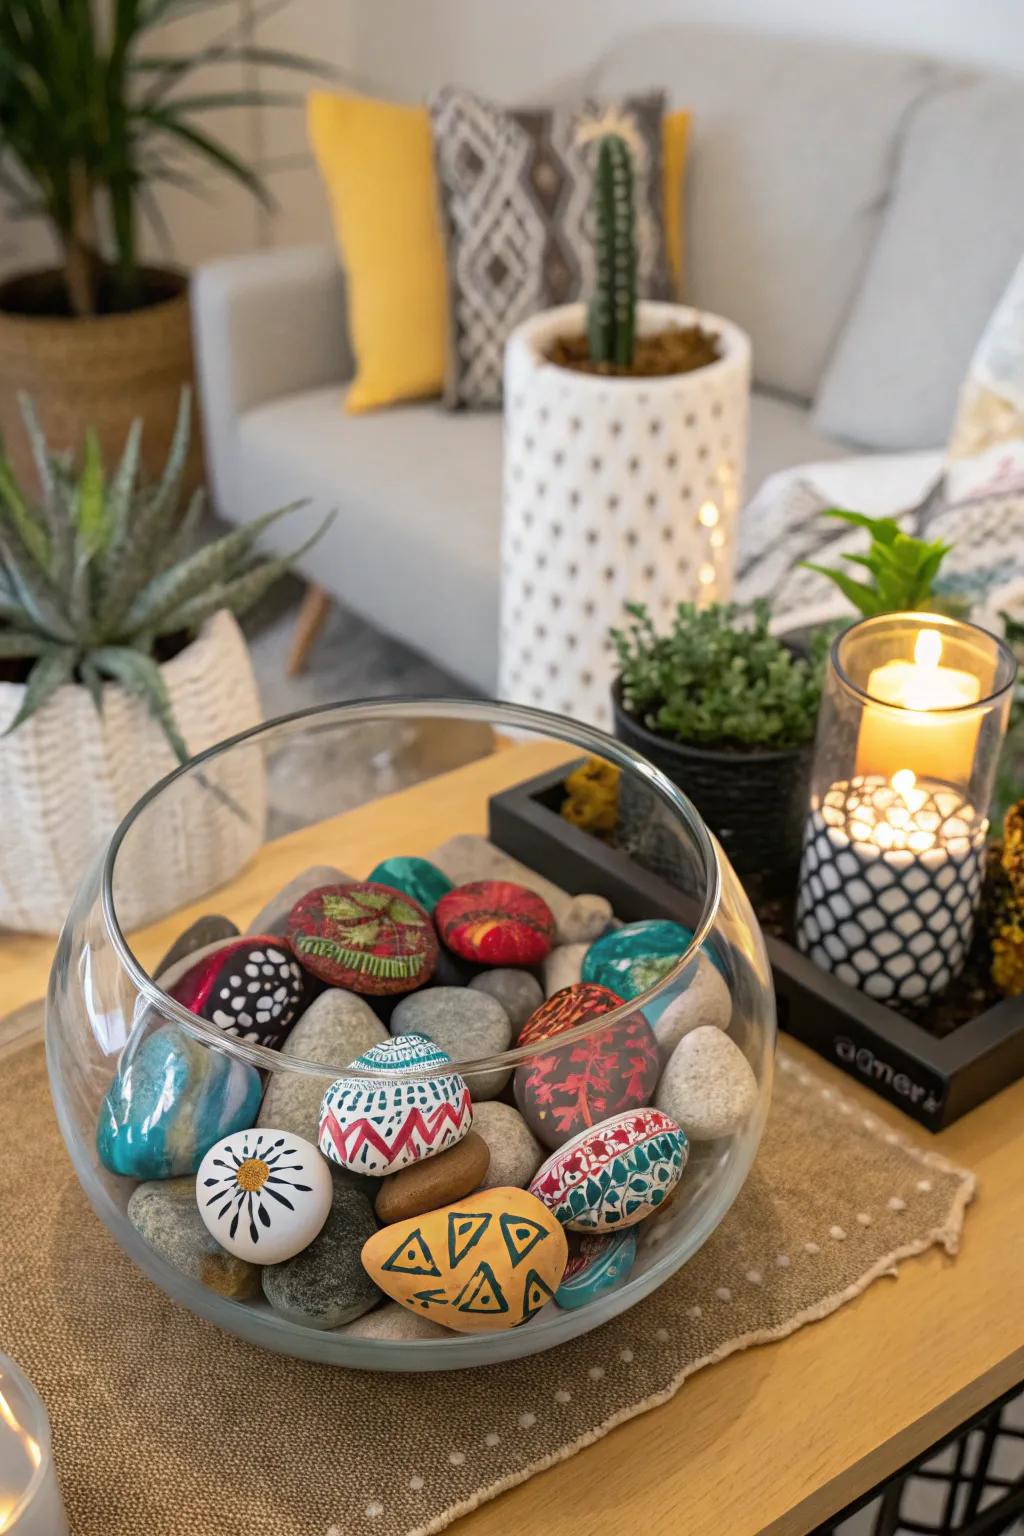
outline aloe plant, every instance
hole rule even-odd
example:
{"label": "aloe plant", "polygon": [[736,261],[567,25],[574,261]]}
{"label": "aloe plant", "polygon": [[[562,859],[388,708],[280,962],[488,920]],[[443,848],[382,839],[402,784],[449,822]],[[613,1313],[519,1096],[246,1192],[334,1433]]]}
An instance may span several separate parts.
{"label": "aloe plant", "polygon": [[142,422],[132,423],[120,461],[112,475],[106,475],[96,433],[88,431],[77,473],[66,458],[49,452],[29,398],[20,399],[42,491],[40,499],[31,499],[0,451],[0,659],[23,659],[30,665],[23,702],[7,733],[16,730],[64,684],[78,682],[88,688],[98,710],[102,710],[104,681],[113,681],[143,699],[181,762],[188,757],[154,650],[162,637],[192,637],[206,619],[222,608],[239,615],[257,601],[326,528],[330,515],[307,543],[289,557],[261,561],[254,548],[261,532],[302,503],[275,510],[203,547],[193,548],[204,505],[202,491],[195,492],[182,516],[180,492],[189,439],[190,391],[184,391],[163,476],[152,488],[138,485]]}
{"label": "aloe plant", "polygon": [[864,569],[870,577],[870,581],[859,581],[845,571],[809,562],[801,562],[802,567],[827,577],[865,617],[890,612],[913,611],[946,611],[957,605],[955,598],[943,598],[936,593],[934,585],[943,561],[953,547],[938,540],[928,542],[903,533],[895,519],[888,517],[873,518],[861,513],[844,509],[829,508],[822,515],[869,531],[870,542],[867,554],[842,554],[841,559]]}
{"label": "aloe plant", "polygon": [[632,365],[634,352],[636,293],[636,260],[632,161],[627,143],[619,134],[607,134],[600,141],[594,191],[596,222],[597,282],[588,309],[588,341],[591,361],[625,367]]}

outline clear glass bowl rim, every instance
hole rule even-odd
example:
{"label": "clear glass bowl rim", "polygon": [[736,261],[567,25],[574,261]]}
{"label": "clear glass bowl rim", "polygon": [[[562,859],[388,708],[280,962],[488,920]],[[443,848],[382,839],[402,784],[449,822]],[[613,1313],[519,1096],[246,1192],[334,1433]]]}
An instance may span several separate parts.
{"label": "clear glass bowl rim", "polygon": [[[691,801],[668,777],[633,748],[597,728],[552,712],[499,701],[410,695],[380,699],[369,698],[315,706],[276,717],[211,746],[161,779],[137,801],[115,830],[103,856],[100,874],[100,900],[106,934],[135,990],[167,1020],[211,1046],[262,1071],[328,1078],[341,1075],[369,1080],[387,1080],[390,1074],[340,1063],[335,1067],[238,1039],[196,1015],[163,991],[138,961],[122,931],[115,910],[113,880],[118,849],[137,820],[174,783],[231,750],[288,727],[326,717],[351,725],[402,718],[414,714],[417,719],[457,717],[530,732],[536,738],[556,739],[613,762],[618,768],[635,773],[685,825],[703,863],[704,893],[701,915],[691,940],[675,966],[652,987],[618,1007],[557,1035],[558,1049],[620,1023],[669,992],[695,958],[714,927],[721,900],[722,878],[719,848]],[[486,1057],[460,1061],[452,1068],[465,1077],[511,1069],[552,1049],[551,1039]],[[437,1069],[426,1068],[421,1072],[402,1073],[403,1081],[434,1076]]]}
{"label": "clear glass bowl rim", "polygon": [[[895,715],[906,714],[925,714],[947,717],[970,714],[989,707],[1001,698],[1014,684],[1018,669],[1017,661],[1005,641],[980,625],[949,615],[916,611],[871,615],[848,626],[835,637],[830,648],[830,662],[833,673],[847,692],[873,710],[888,711]],[[996,656],[995,685],[990,693],[972,703],[930,708],[924,711],[878,699],[852,680],[843,663],[841,653],[851,636],[859,636],[872,627],[908,625],[917,620],[921,628],[969,631],[992,647]]]}
{"label": "clear glass bowl rim", "polygon": [[33,1467],[29,1478],[11,1508],[4,1511],[5,1521],[4,1529],[10,1529],[14,1533],[18,1519],[29,1509],[47,1475],[52,1458],[52,1437],[46,1409],[35,1387],[24,1371],[10,1355],[0,1352],[0,1394],[6,1381],[10,1381],[18,1390],[33,1422],[22,1426],[35,1442],[39,1452],[39,1460]]}

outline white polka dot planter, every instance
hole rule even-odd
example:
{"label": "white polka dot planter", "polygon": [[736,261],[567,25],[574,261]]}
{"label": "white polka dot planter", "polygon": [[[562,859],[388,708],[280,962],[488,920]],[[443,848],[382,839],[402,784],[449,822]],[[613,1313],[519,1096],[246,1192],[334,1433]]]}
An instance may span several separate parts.
{"label": "white polka dot planter", "polygon": [[581,303],[541,313],[514,331],[506,350],[500,693],[506,699],[550,708],[601,726],[610,724],[609,688],[613,670],[607,628],[621,621],[626,601],[642,601],[661,619],[679,602],[726,599],[731,586],[734,534],[744,481],[751,350],[746,334],[726,320],[674,304],[644,303],[637,311],[643,333],[699,323],[718,335],[722,354],[716,362],[691,373],[658,378],[612,378],[574,372],[548,362],[546,352],[557,337],[583,330],[586,310]]}

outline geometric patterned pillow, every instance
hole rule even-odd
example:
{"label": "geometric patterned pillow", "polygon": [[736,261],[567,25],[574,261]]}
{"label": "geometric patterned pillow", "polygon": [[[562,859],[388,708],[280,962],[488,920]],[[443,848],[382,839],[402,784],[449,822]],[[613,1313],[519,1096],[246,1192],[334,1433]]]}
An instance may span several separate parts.
{"label": "geometric patterned pillow", "polygon": [[658,92],[599,104],[591,101],[545,110],[510,110],[488,103],[467,90],[448,87],[435,96],[430,107],[447,254],[450,341],[444,402],[452,408],[496,406],[501,404],[503,355],[506,338],[518,324],[541,310],[590,295],[596,271],[591,193],[598,137],[611,130],[623,134],[630,146],[634,166],[638,297],[663,299],[671,296],[665,240],[662,146],[663,93]]}

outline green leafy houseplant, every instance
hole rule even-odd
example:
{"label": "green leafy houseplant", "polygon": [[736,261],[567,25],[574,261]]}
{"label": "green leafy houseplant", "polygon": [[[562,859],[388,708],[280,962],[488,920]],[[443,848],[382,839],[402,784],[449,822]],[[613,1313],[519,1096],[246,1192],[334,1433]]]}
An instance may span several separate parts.
{"label": "green leafy houseplant", "polygon": [[203,492],[194,493],[182,517],[178,503],[189,433],[189,396],[182,396],[175,433],[162,479],[152,488],[137,484],[142,427],[135,421],[116,471],[107,478],[95,434],[88,433],[77,474],[65,459],[49,453],[29,400],[21,400],[43,495],[35,501],[20,487],[5,457],[0,453],[0,668],[25,679],[24,699],[7,732],[16,730],[63,685],[74,681],[88,688],[98,710],[102,710],[104,680],[112,680],[143,699],[181,762],[189,756],[176,724],[159,662],[184,647],[207,619],[222,608],[239,615],[256,602],[322,532],[326,523],[291,557],[260,561],[254,549],[259,533],[295,507],[280,508],[198,549],[191,548],[203,508]]}
{"label": "green leafy houseplant", "polygon": [[265,202],[268,196],[259,176],[201,123],[207,112],[286,101],[286,97],[254,90],[187,90],[190,77],[205,65],[252,64],[311,70],[312,63],[293,54],[248,46],[236,40],[237,25],[204,48],[185,54],[160,51],[157,34],[167,23],[217,7],[223,0],[3,0],[0,10],[0,184],[19,216],[44,216],[62,249],[67,308],[78,317],[103,309],[130,310],[146,301],[138,251],[138,210],[162,227],[153,192],[162,182],[199,190],[188,163],[204,162],[228,174]]}
{"label": "green leafy houseplant", "polygon": [[942,563],[952,546],[936,541],[927,542],[903,533],[894,519],[886,517],[873,518],[854,511],[831,507],[821,515],[868,530],[871,541],[866,554],[843,554],[843,559],[867,572],[871,580],[859,580],[845,571],[803,561],[803,568],[817,572],[832,581],[856,609],[866,617],[888,612],[948,611],[959,603],[936,595],[935,584]]}
{"label": "green leafy houseplant", "polygon": [[736,606],[716,604],[700,610],[692,604],[679,604],[670,632],[659,636],[643,604],[626,605],[633,621],[627,628],[610,631],[621,667],[622,700],[626,708],[649,729],[671,741],[740,753],[797,748],[812,740],[820,701],[821,679],[820,657],[801,658],[769,633],[770,609],[764,601],[756,603],[750,628],[738,627]]}

